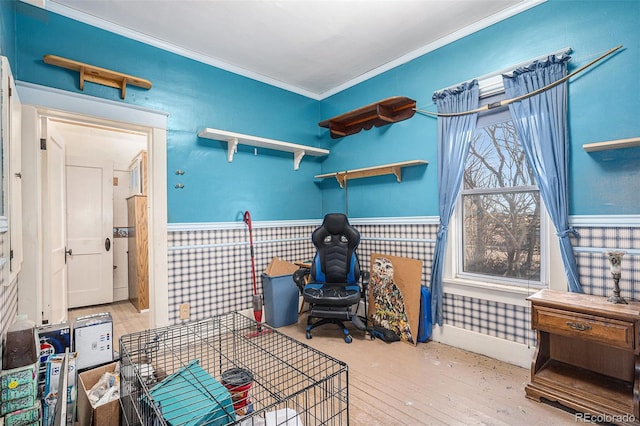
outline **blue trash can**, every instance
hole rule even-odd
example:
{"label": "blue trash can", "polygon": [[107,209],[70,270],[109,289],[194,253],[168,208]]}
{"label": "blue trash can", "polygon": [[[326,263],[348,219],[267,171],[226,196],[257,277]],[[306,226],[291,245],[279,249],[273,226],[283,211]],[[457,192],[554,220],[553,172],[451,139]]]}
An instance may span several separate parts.
{"label": "blue trash can", "polygon": [[299,290],[293,280],[293,275],[270,276],[265,273],[262,274],[263,294],[263,298],[265,310],[265,320],[267,324],[273,327],[281,327],[297,323],[298,319],[299,299]]}

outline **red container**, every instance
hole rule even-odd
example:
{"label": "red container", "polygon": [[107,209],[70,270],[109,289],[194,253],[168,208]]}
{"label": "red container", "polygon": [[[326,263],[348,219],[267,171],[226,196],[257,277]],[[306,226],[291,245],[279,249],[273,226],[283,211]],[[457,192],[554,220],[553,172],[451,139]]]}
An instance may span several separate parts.
{"label": "red container", "polygon": [[229,391],[232,398],[234,410],[238,415],[246,415],[252,412],[253,408],[250,400],[248,396],[249,391],[253,383],[253,376],[248,370],[239,368],[234,368],[224,372],[221,377],[221,382]]}

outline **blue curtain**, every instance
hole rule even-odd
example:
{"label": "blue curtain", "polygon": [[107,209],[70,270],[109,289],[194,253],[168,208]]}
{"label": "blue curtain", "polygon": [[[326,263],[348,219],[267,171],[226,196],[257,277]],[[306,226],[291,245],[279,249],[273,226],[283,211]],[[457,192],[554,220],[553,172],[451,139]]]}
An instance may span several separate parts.
{"label": "blue curtain", "polygon": [[[431,276],[430,287],[432,299],[432,323],[442,325],[442,279],[449,223],[459,192],[463,175],[465,161],[476,125],[477,119],[477,113],[448,117],[438,116],[438,144],[437,171],[439,187],[439,213],[440,221],[435,248]],[[434,93],[433,98],[439,113],[452,113],[472,110],[477,108],[479,104],[479,92],[478,81],[474,81],[463,84],[456,88]]]}
{"label": "blue curtain", "polygon": [[[559,239],[561,255],[567,276],[569,291],[583,293],[578,277],[577,266],[569,236],[571,234],[577,235],[576,231],[568,225],[568,139],[567,116],[567,83],[564,82],[541,93],[511,104],[509,108],[528,161],[533,170],[543,200],[556,229]],[[506,98],[513,98],[534,91],[558,80],[567,74],[567,61],[571,58],[566,55],[558,58],[554,55],[543,61],[537,61],[524,68],[520,68],[513,72],[513,76],[503,76]]]}

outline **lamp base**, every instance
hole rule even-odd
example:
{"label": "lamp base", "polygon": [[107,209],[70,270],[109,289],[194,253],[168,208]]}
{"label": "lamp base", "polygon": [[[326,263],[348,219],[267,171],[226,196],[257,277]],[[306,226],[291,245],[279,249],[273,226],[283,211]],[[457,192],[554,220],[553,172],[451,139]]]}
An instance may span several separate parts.
{"label": "lamp base", "polygon": [[615,304],[628,304],[628,302],[622,297],[618,295],[611,295],[607,300]]}
{"label": "lamp base", "polygon": [[613,295],[608,298],[608,301],[613,303],[616,304],[628,304],[626,300],[622,297],[620,296],[620,292],[619,283],[620,275],[618,274],[611,274],[613,275],[614,283],[614,288]]}

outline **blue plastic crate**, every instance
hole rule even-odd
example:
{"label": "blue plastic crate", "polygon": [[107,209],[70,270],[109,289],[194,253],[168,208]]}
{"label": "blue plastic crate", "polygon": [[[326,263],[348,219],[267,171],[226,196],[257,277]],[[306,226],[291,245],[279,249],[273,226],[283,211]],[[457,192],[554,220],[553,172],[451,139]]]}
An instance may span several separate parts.
{"label": "blue plastic crate", "polygon": [[[193,360],[188,364],[156,385],[149,393],[167,424],[174,425],[196,426],[205,424],[215,426],[220,426],[235,421],[235,414],[230,393],[225,387],[202,368],[197,360]],[[143,397],[145,404],[150,402]]]}

